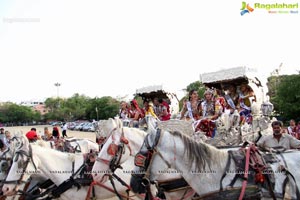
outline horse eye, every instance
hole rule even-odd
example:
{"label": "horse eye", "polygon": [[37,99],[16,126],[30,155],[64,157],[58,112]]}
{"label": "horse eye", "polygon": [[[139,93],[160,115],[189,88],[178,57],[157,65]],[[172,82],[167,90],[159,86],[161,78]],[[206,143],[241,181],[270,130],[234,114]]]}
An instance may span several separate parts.
{"label": "horse eye", "polygon": [[9,166],[7,162],[5,162],[1,164],[1,171],[7,171]]}

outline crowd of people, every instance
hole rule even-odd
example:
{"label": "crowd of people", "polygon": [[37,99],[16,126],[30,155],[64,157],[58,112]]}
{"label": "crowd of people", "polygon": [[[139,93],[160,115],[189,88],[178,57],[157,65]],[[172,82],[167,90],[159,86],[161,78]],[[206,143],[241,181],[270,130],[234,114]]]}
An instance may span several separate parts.
{"label": "crowd of people", "polygon": [[[241,123],[251,123],[252,118],[251,113],[251,105],[252,101],[255,101],[255,95],[251,87],[246,83],[242,83],[237,90],[237,85],[231,84],[225,88],[225,92],[220,89],[207,89],[204,94],[204,98],[199,98],[197,90],[190,90],[188,99],[184,101],[180,116],[180,119],[185,120],[191,120],[194,122],[199,122],[197,128],[204,129],[208,136],[213,137],[214,121],[223,113],[233,114],[236,109],[241,117]],[[134,99],[128,103],[124,101],[121,102],[119,116],[124,122],[124,124],[134,127],[138,127],[141,123],[146,115],[150,115],[158,120],[163,121],[169,120],[171,117],[169,102],[168,104],[167,100],[156,98],[151,99],[144,99],[142,108],[139,107],[138,102]]]}
{"label": "crowd of people", "polygon": [[120,106],[119,117],[124,123],[125,124],[132,127],[139,127],[140,123],[144,123],[144,117],[148,115],[152,116],[156,119],[162,121],[170,120],[171,116],[169,103],[165,100],[160,98],[155,98],[153,99],[144,99],[143,102],[143,106],[141,109],[136,99],[134,99],[128,103],[124,101],[121,102]]}
{"label": "crowd of people", "polygon": [[[67,124],[65,123],[62,128],[62,137],[60,134],[59,128],[56,126],[54,126],[52,132],[49,131],[48,127],[44,127],[44,132],[38,134],[36,128],[32,128],[25,134],[29,142],[34,142],[37,140],[42,139],[47,141],[50,140],[62,138],[67,137],[67,133],[66,132],[67,128]],[[10,146],[10,142],[12,138],[10,131],[6,130],[5,132],[3,127],[1,127],[0,130],[0,141],[5,147],[9,147]]]}
{"label": "crowd of people", "polygon": [[252,120],[251,109],[251,105],[253,101],[256,101],[254,92],[250,86],[246,83],[242,83],[238,89],[236,85],[232,84],[229,85],[223,90],[215,88],[213,89],[208,88],[204,93],[203,99],[198,97],[198,92],[195,90],[191,90],[189,93],[189,98],[184,103],[183,108],[181,112],[181,119],[190,120],[196,123],[194,127],[196,131],[200,130],[206,132],[206,135],[210,137],[214,137],[215,131],[215,120],[219,117],[224,113],[231,115],[238,113],[240,117],[240,123],[242,124],[246,123],[251,124]]}

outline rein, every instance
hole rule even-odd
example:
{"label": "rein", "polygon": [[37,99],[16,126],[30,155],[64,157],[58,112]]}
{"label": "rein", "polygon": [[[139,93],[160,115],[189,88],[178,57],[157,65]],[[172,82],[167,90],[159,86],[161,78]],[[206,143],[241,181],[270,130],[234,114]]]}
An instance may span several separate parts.
{"label": "rein", "polygon": [[142,179],[142,185],[145,187],[146,191],[146,195],[145,199],[154,199],[154,198],[151,192],[150,185],[151,184],[150,177],[150,171],[151,167],[150,167],[155,154],[157,154],[156,153],[162,157],[160,153],[156,151],[156,147],[158,144],[160,140],[161,136],[161,129],[157,129],[154,141],[152,145],[150,145],[148,140],[150,136],[149,133],[146,137],[144,141],[144,145],[146,146],[147,150],[147,152],[145,156],[141,151],[135,155],[135,165],[143,169],[145,172],[144,174],[132,174],[132,176],[136,176],[137,177],[141,175],[143,175]]}
{"label": "rein", "polygon": [[[127,146],[130,152],[130,155],[132,155],[132,151],[128,141],[125,137],[124,134],[124,130],[122,127],[122,132],[120,138],[120,144],[116,145],[115,143],[115,139],[113,133],[118,128],[114,128],[116,129],[113,129],[110,135],[112,138],[112,142],[109,146],[107,150],[107,153],[112,156],[112,160],[108,160],[101,158],[97,157],[96,161],[101,162],[102,162],[108,165],[113,175],[105,174],[109,176],[109,179],[113,188],[114,194],[115,192],[119,199],[122,199],[120,194],[116,190],[113,178],[117,179],[123,186],[127,187],[127,192],[129,197],[129,192],[131,189],[123,180],[114,173],[116,169],[121,168],[122,170],[122,165],[121,167],[120,163],[122,156],[125,152],[125,145]],[[90,187],[94,186],[92,185],[92,183]],[[98,186],[102,186],[100,185],[98,184]]]}
{"label": "rein", "polygon": [[[24,176],[27,168],[30,161],[32,162],[35,169],[36,170],[37,170],[36,166],[33,160],[32,153],[32,148],[30,144],[29,145],[29,150],[28,152],[21,150],[17,150],[15,153],[15,157],[13,161],[13,162],[17,162],[19,160],[19,156],[26,156],[27,158],[24,165],[23,166],[20,178],[18,180],[4,181],[2,182],[5,184],[15,184],[15,186],[13,190],[16,191],[17,185],[21,184],[22,183],[26,183],[26,181],[23,181]],[[22,143],[21,148],[23,145]]]}

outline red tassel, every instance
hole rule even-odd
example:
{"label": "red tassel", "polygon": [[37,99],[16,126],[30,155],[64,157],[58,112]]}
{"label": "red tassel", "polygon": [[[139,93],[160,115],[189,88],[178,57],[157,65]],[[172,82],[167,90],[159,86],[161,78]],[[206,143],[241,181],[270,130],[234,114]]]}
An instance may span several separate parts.
{"label": "red tassel", "polygon": [[265,180],[265,178],[261,172],[262,171],[260,171],[256,173],[255,178],[255,182],[258,183],[263,183]]}

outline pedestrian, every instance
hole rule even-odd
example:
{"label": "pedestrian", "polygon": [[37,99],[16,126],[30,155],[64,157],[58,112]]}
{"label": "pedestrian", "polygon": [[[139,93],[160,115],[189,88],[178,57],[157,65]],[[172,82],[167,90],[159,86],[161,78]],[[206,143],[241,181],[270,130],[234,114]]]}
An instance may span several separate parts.
{"label": "pedestrian", "polygon": [[68,137],[66,131],[67,133],[67,127],[68,127],[67,123],[65,123],[63,124],[62,133],[62,137],[65,138],[63,137]]}
{"label": "pedestrian", "polygon": [[7,146],[5,147],[9,147],[10,146],[11,134],[9,131],[5,131],[5,136],[3,140],[3,143]]}
{"label": "pedestrian", "polygon": [[4,132],[4,128],[2,126],[0,129],[0,138],[3,142],[3,140],[5,136]]}

